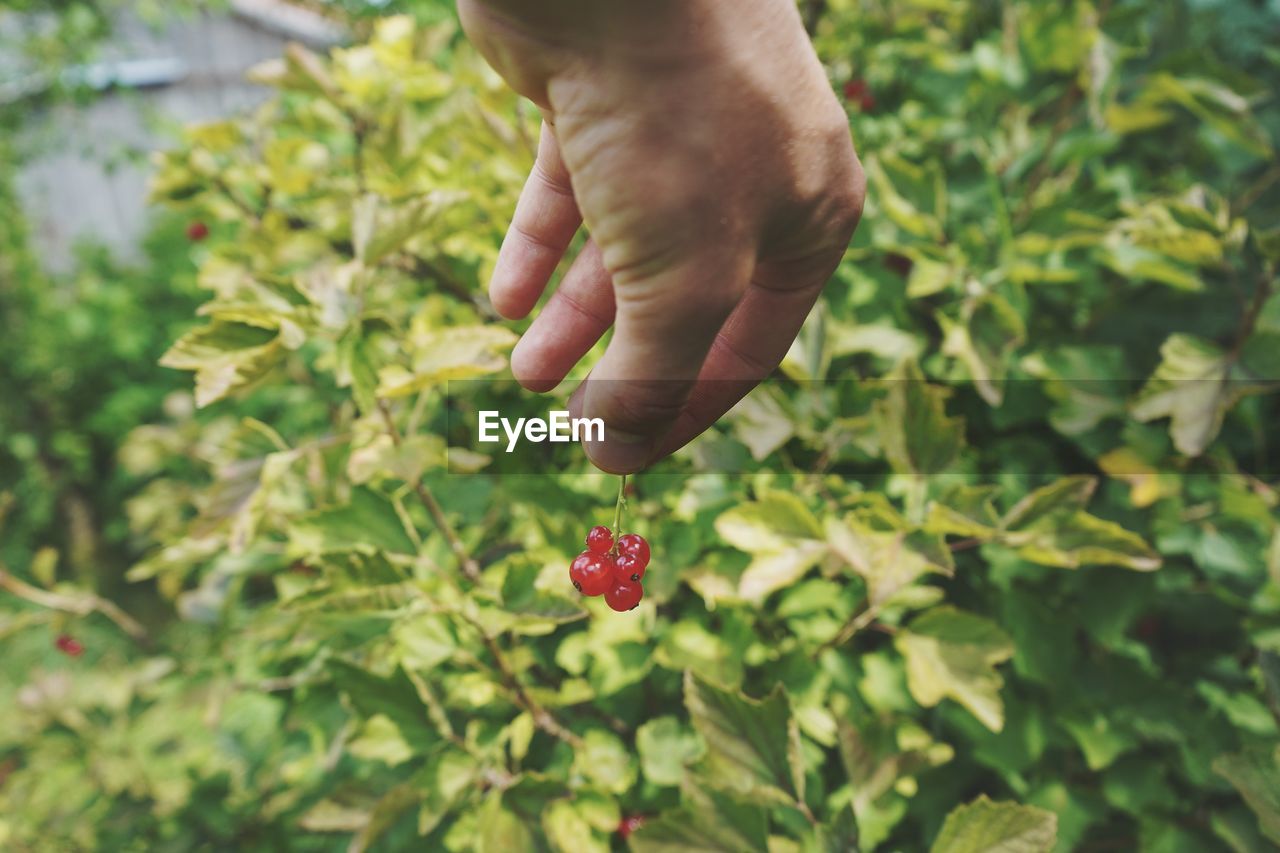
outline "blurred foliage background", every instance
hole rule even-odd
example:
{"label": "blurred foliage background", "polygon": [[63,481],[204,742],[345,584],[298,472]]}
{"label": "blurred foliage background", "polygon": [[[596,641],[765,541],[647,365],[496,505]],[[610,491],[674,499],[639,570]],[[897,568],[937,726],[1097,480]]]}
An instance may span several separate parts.
{"label": "blurred foliage background", "polygon": [[[546,410],[502,373],[513,331],[493,321],[482,288],[531,157],[536,121],[469,50],[444,2],[315,3],[350,26],[352,44],[325,57],[296,47],[252,73],[277,93],[254,113],[188,129],[155,163],[155,222],[138,265],[84,245],[71,275],[50,276],[32,250],[12,181],[22,153],[0,145],[0,846],[6,849],[893,850],[1272,850],[1280,841],[1280,481],[1275,462],[1280,340],[1277,3],[1209,0],[808,2],[801,7],[848,114],[871,183],[864,222],[822,303],[774,380],[687,452],[632,481],[628,522],[655,550],[642,608],[624,617],[572,596],[565,572],[587,526],[611,520],[616,483],[580,461],[558,474],[521,476],[499,457],[465,456],[475,475],[445,473],[446,378],[491,376],[476,404],[518,413]],[[121,2],[4,5],[57,13],[52,36],[21,45],[48,72],[92,58]],[[32,108],[89,94],[56,88],[0,106],[0,125],[14,128]]]}

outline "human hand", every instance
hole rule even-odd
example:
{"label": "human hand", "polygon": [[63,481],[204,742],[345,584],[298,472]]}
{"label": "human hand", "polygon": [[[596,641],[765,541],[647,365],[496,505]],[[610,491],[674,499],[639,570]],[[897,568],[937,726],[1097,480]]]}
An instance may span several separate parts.
{"label": "human hand", "polygon": [[535,165],[521,196],[489,287],[497,312],[514,320],[531,312],[582,223],[592,237],[512,353],[512,372],[525,387],[542,392],[554,388],[613,324],[611,343],[569,405],[575,415],[604,419],[607,440],[586,447],[595,465],[609,472],[631,473],[679,448],[710,426],[779,364],[842,256],[861,214],[865,184],[844,113],[829,85],[791,0],[458,0],[467,35],[502,76],[543,111],[544,122]]}

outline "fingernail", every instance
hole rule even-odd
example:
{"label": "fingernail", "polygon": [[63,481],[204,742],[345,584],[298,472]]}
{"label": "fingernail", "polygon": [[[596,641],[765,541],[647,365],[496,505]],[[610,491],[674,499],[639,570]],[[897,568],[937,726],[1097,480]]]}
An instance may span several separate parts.
{"label": "fingernail", "polygon": [[653,454],[655,442],[652,437],[612,430],[606,427],[603,442],[586,442],[587,455],[596,466],[610,473],[634,473],[644,468]]}

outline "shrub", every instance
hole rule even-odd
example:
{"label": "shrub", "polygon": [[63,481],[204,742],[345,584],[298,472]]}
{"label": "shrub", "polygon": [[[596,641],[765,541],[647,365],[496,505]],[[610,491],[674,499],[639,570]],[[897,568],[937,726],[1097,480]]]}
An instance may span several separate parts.
{"label": "shrub", "polygon": [[[590,524],[609,522],[615,483],[575,456],[558,472],[525,477],[499,454],[446,453],[451,407],[538,408],[502,372],[512,334],[493,321],[480,294],[536,138],[534,121],[449,28],[418,31],[405,17],[380,20],[369,42],[321,58],[297,49],[255,73],[280,95],[252,116],[198,127],[159,163],[156,197],[213,227],[200,249],[205,322],[176,341],[162,363],[195,374],[195,402],[214,416],[184,414],[136,430],[120,453],[134,475],[154,477],[127,505],[135,536],[155,544],[130,577],[154,581],[185,619],[159,632],[154,653],[114,646],[57,667],[44,660],[0,718],[10,774],[0,789],[0,838],[33,849],[50,838],[83,846],[225,846],[599,850],[625,843],[635,850],[1059,849],[1256,850],[1280,840],[1275,703],[1279,493],[1267,464],[1280,316],[1275,280],[1274,115],[1254,115],[1275,65],[1256,34],[1275,17],[1251,6],[1200,13],[1180,4],[828,3],[815,40],[842,88],[871,183],[865,224],[778,377],[688,451],[631,481],[628,522],[654,544],[643,604],[626,616],[571,594],[566,567]],[[486,375],[469,402],[449,398],[446,380]]]}

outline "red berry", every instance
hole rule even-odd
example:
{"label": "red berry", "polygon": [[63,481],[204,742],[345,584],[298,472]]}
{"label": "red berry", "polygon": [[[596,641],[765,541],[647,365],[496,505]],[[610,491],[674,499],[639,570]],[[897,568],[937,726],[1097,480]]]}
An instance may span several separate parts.
{"label": "red berry", "polygon": [[608,553],[613,546],[613,535],[610,529],[604,526],[595,526],[588,532],[585,542],[588,550],[596,553],[603,554]]}
{"label": "red berry", "polygon": [[617,829],[617,833],[624,841],[635,831],[645,824],[645,818],[641,815],[629,815],[622,818]]}
{"label": "red berry", "polygon": [[615,564],[611,557],[587,551],[580,554],[570,566],[570,579],[576,589],[586,596],[598,596],[606,593],[614,581]]}
{"label": "red berry", "polygon": [[647,565],[634,555],[628,553],[619,555],[616,559],[615,576],[619,582],[638,583],[643,578]]}
{"label": "red berry", "polygon": [[189,224],[186,230],[186,234],[189,240],[195,242],[201,241],[208,237],[209,233],[209,227],[203,222],[197,221]]}
{"label": "red berry", "polygon": [[865,80],[861,78],[854,78],[845,83],[843,90],[844,97],[851,102],[856,102],[860,110],[867,113],[875,109],[876,99]]}
{"label": "red berry", "polygon": [[648,565],[650,558],[650,547],[646,540],[640,535],[632,533],[621,536],[618,541],[618,553],[636,557],[639,563],[638,568],[643,569]]}
{"label": "red berry", "polygon": [[643,596],[642,584],[619,581],[615,581],[609,591],[605,593],[605,599],[608,606],[618,612],[626,612],[636,608]]}
{"label": "red berry", "polygon": [[67,634],[62,634],[57,637],[55,641],[55,645],[58,650],[71,657],[79,657],[84,653],[85,648],[79,641]]}

